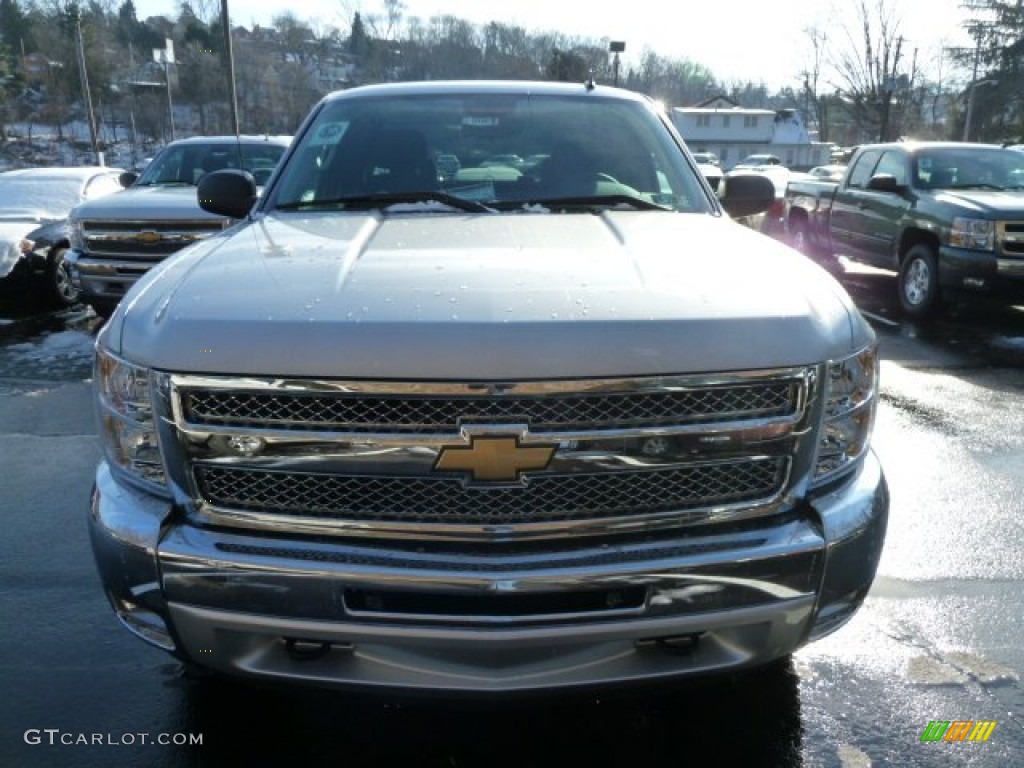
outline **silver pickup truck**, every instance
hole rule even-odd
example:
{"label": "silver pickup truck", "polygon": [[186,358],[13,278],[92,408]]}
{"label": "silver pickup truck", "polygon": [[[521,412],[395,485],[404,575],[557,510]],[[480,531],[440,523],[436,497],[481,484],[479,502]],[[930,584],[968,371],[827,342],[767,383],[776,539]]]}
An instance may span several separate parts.
{"label": "silver pickup truck", "polygon": [[80,298],[102,316],[108,317],[129,287],[151,267],[171,254],[233,223],[230,219],[204,211],[199,205],[196,196],[196,185],[205,173],[225,168],[241,168],[251,173],[260,187],[268,180],[290,141],[288,136],[203,136],[178,140],[163,148],[140,175],[128,172],[122,175],[122,184],[129,188],[112,197],[82,203],[70,216],[71,250],[65,255],[73,284],[80,293]]}
{"label": "silver pickup truck", "polygon": [[[731,220],[765,208],[774,196],[769,182],[757,176],[731,178],[716,197],[657,104],[640,95],[591,83],[474,82],[373,85],[329,95],[313,110],[262,196],[244,173],[220,170],[199,181],[198,198],[209,212],[245,220],[159,264],[131,289],[98,337],[94,389],[104,452],[92,496],[90,527],[99,573],[117,616],[130,631],[186,661],[221,673],[277,681],[438,693],[534,691],[667,679],[769,663],[840,627],[857,611],[871,586],[882,547],[890,500],[882,471],[869,445],[878,393],[876,340],[836,280],[796,252]],[[439,156],[459,159],[440,173]]]}

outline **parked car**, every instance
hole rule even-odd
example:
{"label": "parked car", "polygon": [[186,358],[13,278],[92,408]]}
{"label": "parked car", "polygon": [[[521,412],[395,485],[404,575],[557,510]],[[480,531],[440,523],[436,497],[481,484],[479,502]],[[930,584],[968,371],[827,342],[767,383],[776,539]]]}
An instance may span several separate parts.
{"label": "parked car", "polygon": [[736,165],[724,175],[726,187],[731,178],[750,175],[761,176],[768,179],[772,184],[775,196],[771,205],[763,212],[745,218],[740,221],[748,226],[771,236],[778,236],[784,234],[784,214],[785,208],[784,195],[788,184],[793,174],[786,165],[776,164],[748,166]]}
{"label": "parked car", "polygon": [[66,306],[76,302],[79,294],[72,285],[65,260],[65,255],[70,243],[68,216],[73,208],[83,202],[107,196],[122,189],[119,179],[120,169],[96,166],[61,168],[30,168],[0,173],[0,292],[9,295],[29,293],[45,303]]}
{"label": "parked car", "polygon": [[220,136],[187,138],[170,143],[159,152],[140,174],[125,171],[121,180],[130,187],[113,199],[92,201],[78,206],[71,214],[71,247],[66,257],[75,287],[80,291],[81,299],[102,316],[109,316],[128,288],[152,266],[189,244],[229,226],[232,220],[210,214],[201,209],[195,197],[196,184],[208,172],[226,168],[240,169],[250,174],[258,188],[266,183],[291,140],[289,136]]}
{"label": "parked car", "polygon": [[[519,694],[722,674],[779,659],[844,625],[866,598],[881,553],[889,505],[884,475],[868,444],[879,391],[876,335],[837,281],[784,245],[740,226],[731,218],[764,209],[775,196],[762,174],[735,176],[720,196],[708,189],[663,110],[643,94],[593,83],[425,82],[362,86],[327,95],[313,110],[262,196],[249,175],[233,169],[208,174],[196,194],[208,212],[240,222],[159,264],[132,288],[96,339],[95,398],[104,447],[87,516],[100,578],[120,622],[143,639],[213,672],[281,682],[425,693]],[[434,164],[440,152],[458,155],[462,168],[444,182]],[[524,158],[523,169],[480,164],[499,154]]]}
{"label": "parked car", "polygon": [[813,167],[807,172],[808,176],[814,179],[830,181],[837,181],[841,180],[846,170],[846,165],[840,164],[831,164],[827,165]]}
{"label": "parked car", "polygon": [[770,154],[751,154],[733,166],[732,170],[759,169],[763,169],[767,167],[784,167],[781,160],[777,156]]}
{"label": "parked car", "polygon": [[715,153],[703,151],[691,152],[695,160],[698,164],[707,165],[720,166],[720,161]]}
{"label": "parked car", "polygon": [[946,295],[991,294],[1015,302],[1024,300],[1024,153],[993,145],[953,142],[904,142],[860,146],[840,182],[792,179],[787,188],[785,216],[789,239],[799,250],[820,261],[833,261],[838,255],[898,273],[897,286],[902,311],[909,317],[922,318],[939,312]]}
{"label": "parked car", "polygon": [[707,152],[693,152],[692,155],[697,164],[699,169],[712,188],[717,191],[724,175],[722,170],[719,165],[717,157],[713,153]]}

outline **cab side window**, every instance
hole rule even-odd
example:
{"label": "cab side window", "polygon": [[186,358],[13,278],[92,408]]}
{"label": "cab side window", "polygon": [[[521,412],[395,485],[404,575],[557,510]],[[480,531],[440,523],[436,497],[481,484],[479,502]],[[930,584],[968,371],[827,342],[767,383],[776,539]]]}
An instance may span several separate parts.
{"label": "cab side window", "polygon": [[874,171],[871,175],[886,174],[892,175],[898,184],[905,186],[908,184],[908,175],[905,158],[902,153],[894,150],[889,150],[883,154]]}
{"label": "cab side window", "polygon": [[862,189],[866,188],[868,182],[871,177],[878,162],[881,152],[880,150],[867,150],[860,155],[849,175],[848,187],[853,188]]}

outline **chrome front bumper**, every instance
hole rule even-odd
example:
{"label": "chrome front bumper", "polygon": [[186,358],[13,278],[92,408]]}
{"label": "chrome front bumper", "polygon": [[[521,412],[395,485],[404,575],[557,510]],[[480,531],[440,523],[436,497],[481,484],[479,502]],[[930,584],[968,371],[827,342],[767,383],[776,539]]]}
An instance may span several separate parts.
{"label": "chrome front bumper", "polygon": [[85,297],[96,298],[120,299],[132,285],[160,261],[119,260],[90,257],[72,249],[65,254],[65,261],[69,269],[73,286]]}
{"label": "chrome front bumper", "polygon": [[531,691],[663,679],[767,663],[837,628],[852,616],[867,595],[880,557],[888,511],[888,491],[877,459],[869,452],[859,472],[837,490],[767,525],[607,546],[590,543],[560,550],[518,545],[499,554],[389,548],[315,539],[287,540],[174,523],[170,505],[116,483],[104,464],[97,473],[90,527],[101,578],[120,619],[136,634],[181,656],[224,673],[315,684],[438,692]]}

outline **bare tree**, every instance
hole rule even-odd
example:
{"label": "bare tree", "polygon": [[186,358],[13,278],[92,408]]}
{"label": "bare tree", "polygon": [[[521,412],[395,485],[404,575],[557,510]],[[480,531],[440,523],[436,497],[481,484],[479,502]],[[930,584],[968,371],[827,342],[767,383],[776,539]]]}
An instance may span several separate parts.
{"label": "bare tree", "polygon": [[670,59],[658,55],[650,49],[645,49],[638,67],[630,70],[626,79],[626,86],[640,91],[667,104],[674,105],[685,105],[697,102],[707,97],[718,85],[708,69],[687,59]]}
{"label": "bare tree", "polygon": [[810,127],[812,123],[817,127],[820,141],[828,141],[827,108],[827,95],[822,96],[823,82],[823,69],[828,48],[828,33],[819,27],[810,27],[803,30],[810,44],[810,58],[806,67],[801,74],[802,78],[802,94],[796,100],[802,107],[806,122]]}
{"label": "bare tree", "polygon": [[840,30],[845,40],[833,49],[830,61],[845,103],[852,119],[865,135],[872,135],[881,141],[891,140],[902,133],[902,122],[913,103],[917,75],[916,66],[916,52],[912,52],[908,61],[900,21],[886,0],[875,0],[869,8],[867,0],[858,0],[856,29],[846,27]]}
{"label": "bare tree", "polygon": [[383,35],[385,39],[390,40],[397,36],[406,6],[402,0],[384,0],[384,12],[385,26]]}

